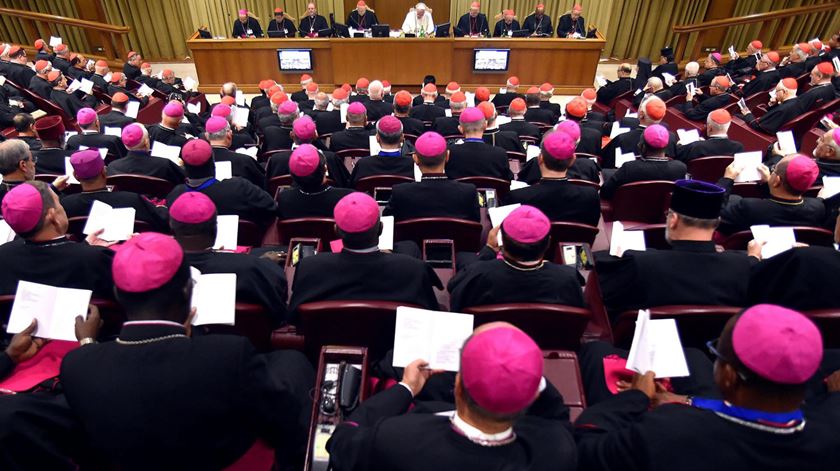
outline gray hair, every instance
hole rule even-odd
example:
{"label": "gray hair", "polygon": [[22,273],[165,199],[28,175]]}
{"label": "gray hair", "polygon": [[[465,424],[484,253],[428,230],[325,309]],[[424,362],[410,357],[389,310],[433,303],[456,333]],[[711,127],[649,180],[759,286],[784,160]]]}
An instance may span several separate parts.
{"label": "gray hair", "polygon": [[368,92],[372,100],[373,99],[381,99],[384,92],[384,88],[382,82],[378,80],[375,80],[369,83]]}
{"label": "gray hair", "polygon": [[707,135],[714,135],[727,134],[731,123],[727,123],[721,124],[716,122],[712,119],[710,114],[707,118]]}
{"label": "gray hair", "polygon": [[657,77],[650,77],[647,82],[647,86],[653,91],[657,91],[663,88],[663,84],[661,79]]}
{"label": "gray hair", "polygon": [[316,108],[323,110],[327,108],[330,101],[330,96],[323,92],[319,92],[315,97],[314,100]]}
{"label": "gray hair", "polygon": [[31,158],[31,154],[29,146],[24,141],[17,139],[11,139],[4,142],[0,143],[0,174],[7,175],[17,170],[21,162]]}
{"label": "gray hair", "polygon": [[464,133],[472,133],[482,131],[486,125],[486,121],[482,119],[478,121],[466,123],[461,122],[460,124],[463,129]]}
{"label": "gray hair", "polygon": [[224,95],[232,96],[236,97],[237,87],[236,83],[232,82],[227,82],[222,85],[221,89],[221,93]]}
{"label": "gray hair", "polygon": [[685,69],[686,74],[688,77],[692,77],[697,75],[699,71],[699,63],[693,61],[686,64]]}
{"label": "gray hair", "polygon": [[213,141],[223,141],[226,137],[227,132],[230,131],[230,123],[226,121],[226,125],[218,131],[214,133],[207,132],[208,140]]}

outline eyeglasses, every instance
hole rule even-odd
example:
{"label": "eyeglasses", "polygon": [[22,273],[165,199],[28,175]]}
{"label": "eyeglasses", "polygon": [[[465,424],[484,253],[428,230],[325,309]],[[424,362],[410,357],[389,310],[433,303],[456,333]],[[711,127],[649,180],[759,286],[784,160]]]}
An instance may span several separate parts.
{"label": "eyeglasses", "polygon": [[[716,338],[706,342],[706,347],[710,353],[714,356],[719,360],[728,364],[734,367],[734,363],[728,358],[721,354],[718,349],[718,345],[720,338]],[[747,380],[748,378],[746,374],[736,369],[736,372],[742,380]]]}

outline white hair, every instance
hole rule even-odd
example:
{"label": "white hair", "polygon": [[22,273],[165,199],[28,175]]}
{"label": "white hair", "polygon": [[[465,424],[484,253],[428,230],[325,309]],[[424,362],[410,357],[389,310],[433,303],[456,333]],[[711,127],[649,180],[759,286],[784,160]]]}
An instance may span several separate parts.
{"label": "white hair", "polygon": [[707,135],[723,135],[727,134],[730,126],[731,122],[726,123],[722,124],[716,122],[712,119],[711,112],[707,118]]}
{"label": "white hair", "polygon": [[655,91],[659,90],[663,88],[663,84],[661,79],[657,77],[650,77],[647,82],[647,84],[651,89]]}
{"label": "white hair", "polygon": [[685,69],[686,74],[691,77],[697,75],[699,71],[699,63],[693,61],[686,64]]}
{"label": "white hair", "polygon": [[426,7],[425,3],[420,2],[415,5],[415,10],[427,10],[427,5]]}
{"label": "white hair", "polygon": [[789,98],[791,97],[795,97],[798,90],[794,89],[790,89],[785,86],[783,81],[781,80],[780,80],[777,85],[777,89],[781,89],[784,90],[789,93]]}
{"label": "white hair", "polygon": [[378,98],[376,99],[382,98],[384,88],[382,82],[378,80],[375,80],[369,83],[368,92],[371,98]]}

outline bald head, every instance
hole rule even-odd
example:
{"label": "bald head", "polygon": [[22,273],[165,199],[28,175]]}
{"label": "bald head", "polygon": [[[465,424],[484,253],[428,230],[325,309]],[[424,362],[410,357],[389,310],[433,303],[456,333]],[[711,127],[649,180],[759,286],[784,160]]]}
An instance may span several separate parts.
{"label": "bald head", "polygon": [[330,97],[324,92],[320,92],[315,95],[314,101],[316,109],[321,110],[325,110],[328,106]]}
{"label": "bald head", "polygon": [[221,96],[230,96],[235,97],[237,90],[237,85],[232,82],[227,82],[222,85],[220,92]]}

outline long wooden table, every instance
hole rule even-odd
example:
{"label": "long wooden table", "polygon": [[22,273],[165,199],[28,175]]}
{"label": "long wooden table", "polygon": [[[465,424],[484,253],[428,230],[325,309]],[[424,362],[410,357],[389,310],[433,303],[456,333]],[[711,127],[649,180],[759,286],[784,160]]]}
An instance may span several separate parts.
{"label": "long wooden table", "polygon": [[[277,57],[277,48],[313,49],[313,76],[326,92],[345,82],[353,84],[360,77],[389,80],[394,85],[394,92],[402,87],[416,92],[426,74],[435,75],[441,86],[453,79],[468,91],[480,86],[502,87],[509,75],[518,75],[522,84],[535,85],[550,81],[558,94],[576,94],[592,86],[600,56],[605,44],[604,38],[582,40],[549,38],[542,39],[516,38],[473,39],[467,38],[395,38],[235,39],[197,39],[195,35],[187,40],[197,69],[200,91],[216,93],[223,82],[233,81],[248,93],[257,93],[259,80],[271,78],[294,91],[299,88],[299,73],[280,73]],[[476,73],[472,71],[473,51],[477,48],[510,49],[509,71],[497,73]]]}

